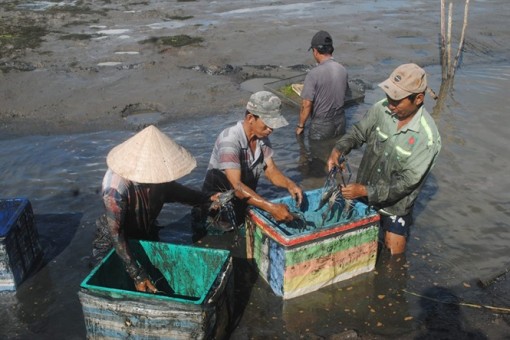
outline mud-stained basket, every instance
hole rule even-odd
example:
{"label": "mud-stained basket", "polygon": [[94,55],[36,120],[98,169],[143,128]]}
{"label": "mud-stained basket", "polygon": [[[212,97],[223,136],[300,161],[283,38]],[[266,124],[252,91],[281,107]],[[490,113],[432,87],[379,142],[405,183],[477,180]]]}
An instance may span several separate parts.
{"label": "mud-stained basket", "polygon": [[[301,104],[300,90],[302,89],[302,85],[306,76],[306,73],[299,75],[271,82],[265,84],[264,89],[273,93],[279,97],[284,102],[296,108],[300,108]],[[346,93],[344,104],[344,108],[346,108],[363,102],[365,95],[365,83],[359,79],[349,79],[348,82],[349,87]]]}
{"label": "mud-stained basket", "polygon": [[121,339],[199,339],[223,338],[227,332],[233,312],[233,267],[232,258],[229,251],[146,241],[131,241],[130,246],[134,256],[149,274],[160,292],[156,294],[146,293],[136,291],[133,282],[126,272],[120,259],[113,250],[108,255],[83,281],[78,295],[82,306],[88,339],[116,338]]}
{"label": "mud-stained basket", "polygon": [[25,198],[14,198],[10,199],[0,199],[0,291],[13,291],[34,271],[41,262],[43,252],[39,240],[39,236],[34,221],[34,216],[31,204],[29,200]]}
{"label": "mud-stained basket", "polygon": [[[362,202],[354,201],[349,209],[345,208],[345,201],[339,199],[329,211],[327,204],[318,210],[322,189],[316,189],[304,192],[305,198],[299,211],[306,222],[306,226],[293,222],[291,224],[277,223],[265,212],[256,208],[249,209],[246,227],[246,237],[247,257],[253,261],[259,273],[268,284],[276,295],[288,299],[306,294],[327,286],[373,270],[376,262],[379,225],[379,215]],[[284,203],[295,209],[293,199],[289,196],[273,200],[273,202]]]}

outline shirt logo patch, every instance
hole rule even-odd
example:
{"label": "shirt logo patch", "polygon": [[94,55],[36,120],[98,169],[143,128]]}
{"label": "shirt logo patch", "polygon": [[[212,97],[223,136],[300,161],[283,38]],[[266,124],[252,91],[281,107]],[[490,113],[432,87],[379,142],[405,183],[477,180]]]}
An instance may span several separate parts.
{"label": "shirt logo patch", "polygon": [[409,146],[410,145],[414,145],[414,144],[416,141],[414,137],[410,137],[408,141]]}

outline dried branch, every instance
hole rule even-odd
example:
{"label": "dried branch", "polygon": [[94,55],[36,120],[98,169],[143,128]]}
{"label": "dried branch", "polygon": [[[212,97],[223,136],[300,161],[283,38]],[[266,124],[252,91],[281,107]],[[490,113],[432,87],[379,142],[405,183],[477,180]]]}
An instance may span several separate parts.
{"label": "dried branch", "polygon": [[469,4],[469,0],[466,0],[464,12],[464,17],[462,30],[459,44],[456,56],[454,62],[453,67],[452,65],[453,74],[457,68],[458,62],[460,58],[464,42],[465,36],[465,32],[467,25],[468,16]]}
{"label": "dried branch", "polygon": [[412,295],[432,301],[439,303],[448,304],[453,304],[455,305],[468,307],[480,309],[487,309],[491,311],[492,312],[502,314],[509,314],[510,312],[510,308],[502,307],[497,307],[493,306],[476,304],[461,302],[456,303],[448,302],[443,301],[432,297],[421,295],[420,294],[403,289],[402,291],[408,294]]}
{"label": "dried branch", "polygon": [[450,2],[449,6],[448,15],[447,37],[447,64],[448,66],[447,77],[451,77],[451,71],[450,73],[451,67],[451,41],[452,21],[453,3]]}
{"label": "dried branch", "polygon": [[441,62],[442,68],[441,66],[442,74],[442,78],[444,81],[447,77],[446,71],[448,66],[447,64],[446,51],[446,34],[445,13],[445,0],[441,0],[441,44],[440,48]]}

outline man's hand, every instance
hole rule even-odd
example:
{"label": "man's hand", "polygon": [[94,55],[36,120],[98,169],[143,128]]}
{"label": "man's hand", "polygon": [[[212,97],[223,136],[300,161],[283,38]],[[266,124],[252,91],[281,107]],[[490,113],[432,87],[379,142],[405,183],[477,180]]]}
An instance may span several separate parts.
{"label": "man's hand", "polygon": [[144,292],[156,293],[158,291],[157,289],[151,281],[147,278],[137,283],[135,283],[135,287],[137,291]]}
{"label": "man's hand", "polygon": [[356,199],[356,198],[368,196],[366,186],[363,185],[358,183],[347,184],[346,186],[341,188],[342,196],[347,199]]}
{"label": "man's hand", "polygon": [[213,202],[217,202],[219,199],[222,193],[223,192],[218,192],[210,196],[210,201]]}
{"label": "man's hand", "polygon": [[225,205],[235,197],[235,192],[232,188],[231,190],[216,193],[211,196],[210,199],[212,202],[210,206],[209,210],[218,210],[225,206]]}
{"label": "man's hand", "polygon": [[294,183],[288,188],[289,194],[290,192],[291,197],[295,199],[296,205],[298,207],[300,207],[303,200],[303,197],[302,188],[297,185]]}
{"label": "man's hand", "polygon": [[342,155],[342,153],[338,150],[335,148],[333,148],[333,149],[331,152],[327,162],[328,172],[335,167],[340,168],[339,159]]}
{"label": "man's hand", "polygon": [[284,222],[284,223],[292,221],[294,219],[292,215],[290,213],[289,209],[287,205],[282,203],[274,203],[272,208],[270,212],[274,219],[278,222]]}
{"label": "man's hand", "polygon": [[210,196],[210,201],[212,202],[209,208],[209,210],[213,210],[215,211],[220,209],[221,208],[221,204],[219,201],[221,193],[222,192],[217,192],[217,193]]}

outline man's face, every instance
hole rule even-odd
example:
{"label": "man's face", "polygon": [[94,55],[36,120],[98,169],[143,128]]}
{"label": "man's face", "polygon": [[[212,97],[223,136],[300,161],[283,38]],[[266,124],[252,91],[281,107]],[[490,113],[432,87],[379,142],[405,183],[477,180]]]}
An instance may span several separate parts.
{"label": "man's face", "polygon": [[316,48],[312,48],[312,51],[314,59],[318,64],[319,62],[319,55],[320,55]]}
{"label": "man's face", "polygon": [[268,136],[272,133],[273,129],[267,126],[260,117],[259,117],[255,115],[251,114],[252,116],[251,125],[253,134],[259,138],[263,138]]}
{"label": "man's face", "polygon": [[423,102],[424,96],[421,92],[420,94],[412,95],[413,96],[406,97],[400,100],[395,100],[391,98],[387,95],[388,107],[395,116],[401,121],[406,119],[410,117],[416,113]]}

